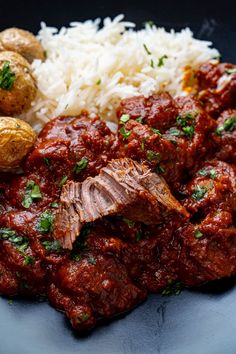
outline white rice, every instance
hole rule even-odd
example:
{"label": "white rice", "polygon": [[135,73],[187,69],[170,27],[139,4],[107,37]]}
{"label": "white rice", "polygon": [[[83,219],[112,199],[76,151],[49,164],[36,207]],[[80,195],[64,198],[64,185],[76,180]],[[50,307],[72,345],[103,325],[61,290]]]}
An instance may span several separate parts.
{"label": "white rice", "polygon": [[[42,22],[38,36],[47,54],[47,59],[43,62],[35,60],[32,65],[34,74],[37,80],[39,90],[36,100],[32,103],[32,107],[25,117],[37,130],[50,119],[59,115],[76,115],[85,109],[92,113],[98,113],[104,120],[115,121],[115,110],[121,99],[128,97],[142,94],[148,96],[154,92],[165,89],[175,96],[183,94],[182,87],[183,70],[186,65],[195,67],[202,63],[219,55],[218,50],[210,48],[212,43],[208,41],[201,41],[194,38],[189,28],[184,29],[179,32],[172,30],[168,32],[163,28],[147,25],[142,30],[134,31],[135,24],[123,21],[124,16],[120,15],[113,19],[106,18],[101,26],[101,19],[89,20],[83,23],[77,22],[70,23],[70,28],[63,27],[59,30],[48,26]],[[164,65],[158,67],[159,60],[164,54],[168,57],[163,61]]]}

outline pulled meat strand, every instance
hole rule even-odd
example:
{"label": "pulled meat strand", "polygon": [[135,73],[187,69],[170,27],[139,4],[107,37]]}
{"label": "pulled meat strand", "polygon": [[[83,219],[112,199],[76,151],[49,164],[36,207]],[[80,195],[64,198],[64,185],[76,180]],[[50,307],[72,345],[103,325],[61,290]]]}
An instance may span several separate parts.
{"label": "pulled meat strand", "polygon": [[112,160],[106,167],[102,168],[99,175],[93,178],[90,177],[81,183],[77,183],[73,181],[68,182],[63,188],[60,199],[60,206],[55,218],[54,237],[60,240],[63,248],[72,249],[72,245],[84,224],[92,222],[105,216],[119,214],[131,218],[132,220],[142,222],[146,224],[157,224],[164,220],[171,213],[178,213],[188,218],[188,213],[185,209],[172,195],[164,179],[157,174],[152,172],[144,164],[140,164],[128,158],[120,159]]}

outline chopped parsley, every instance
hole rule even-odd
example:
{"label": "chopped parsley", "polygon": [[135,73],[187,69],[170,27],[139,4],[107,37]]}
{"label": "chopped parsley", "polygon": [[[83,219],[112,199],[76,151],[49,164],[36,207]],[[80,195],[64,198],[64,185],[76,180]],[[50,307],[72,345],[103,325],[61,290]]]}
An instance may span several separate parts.
{"label": "chopped parsley", "polygon": [[181,282],[177,281],[169,280],[168,283],[167,287],[162,291],[162,296],[168,296],[175,295],[179,295],[183,289],[183,284]]}
{"label": "chopped parsley", "polygon": [[26,255],[24,258],[24,264],[27,265],[33,265],[35,262],[35,258],[32,256]]}
{"label": "chopped parsley", "polygon": [[62,187],[66,182],[68,178],[68,176],[63,176],[60,181],[59,183],[59,187]]}
{"label": "chopped parsley", "polygon": [[225,72],[229,74],[232,74],[236,73],[236,68],[228,68],[230,69],[225,69]]}
{"label": "chopped parsley", "polygon": [[155,160],[159,160],[160,158],[160,153],[149,150],[147,151],[147,155],[146,155],[148,160],[150,161]]}
{"label": "chopped parsley", "polygon": [[0,231],[0,240],[6,240],[10,242],[12,244],[23,254],[28,247],[29,245],[28,239],[25,237],[17,235],[16,231],[8,228],[1,228]]}
{"label": "chopped parsley", "polygon": [[86,158],[82,158],[79,162],[77,162],[73,170],[76,173],[74,174],[78,174],[87,167],[88,163],[88,160]]}
{"label": "chopped parsley", "polygon": [[45,241],[41,241],[41,243],[45,249],[49,252],[60,252],[62,249],[60,244],[58,240],[43,240]]}
{"label": "chopped parsley", "polygon": [[162,136],[162,135],[159,130],[160,129],[152,128],[151,129],[154,133],[159,135]]}
{"label": "chopped parsley", "polygon": [[149,21],[145,21],[143,24],[144,26],[148,26],[152,27],[154,24],[155,23],[151,20],[147,20]]}
{"label": "chopped parsley", "polygon": [[135,239],[137,242],[141,240],[142,238],[142,232],[140,231],[139,230],[136,234]]}
{"label": "chopped parsley", "polygon": [[32,180],[31,180],[27,182],[25,195],[22,202],[22,206],[25,208],[29,208],[33,201],[36,201],[42,198],[42,195],[39,186]]}
{"label": "chopped parsley", "polygon": [[147,54],[149,55],[153,54],[151,52],[148,48],[146,44],[143,44],[143,46]]}
{"label": "chopped parsley", "polygon": [[203,186],[201,186],[197,185],[192,194],[192,198],[196,200],[197,201],[201,200],[204,197],[208,190],[207,187]]}
{"label": "chopped parsley", "polygon": [[194,134],[194,130],[195,130],[193,125],[188,125],[189,123],[189,121],[193,121],[194,117],[192,113],[190,112],[187,113],[181,116],[177,116],[176,120],[177,124],[181,126],[184,134],[191,139],[192,138]]}
{"label": "chopped parsley", "polygon": [[5,61],[3,66],[1,70],[0,68],[0,88],[4,90],[10,90],[12,87],[16,79],[16,77],[15,73],[11,70],[9,61]]}
{"label": "chopped parsley", "polygon": [[199,171],[198,170],[198,175],[203,176],[208,176],[212,179],[214,180],[216,178],[217,174],[215,169],[203,169]]}
{"label": "chopped parsley", "polygon": [[168,58],[168,56],[164,54],[165,55],[161,56],[158,60],[158,62],[157,66],[160,67],[164,65],[164,60]]}
{"label": "chopped parsley", "polygon": [[167,134],[171,135],[172,136],[178,137],[182,134],[180,130],[174,127],[170,128],[167,132]]}
{"label": "chopped parsley", "polygon": [[82,314],[81,315],[76,317],[76,320],[78,324],[86,321],[90,318],[90,315],[86,313]]}
{"label": "chopped parsley", "polygon": [[96,83],[96,85],[100,85],[101,83],[101,79],[98,79]]}
{"label": "chopped parsley", "polygon": [[126,218],[121,219],[127,224],[129,228],[133,228],[135,224],[135,222]]}
{"label": "chopped parsley", "polygon": [[143,124],[143,121],[144,117],[138,117],[137,119],[136,117],[136,121],[141,124]]}
{"label": "chopped parsley", "polygon": [[165,173],[165,169],[161,166],[160,165],[156,167],[155,172],[158,173]]}
{"label": "chopped parsley", "polygon": [[153,59],[151,59],[150,64],[151,67],[154,68],[154,63]]}
{"label": "chopped parsley", "polygon": [[89,257],[87,261],[88,261],[89,264],[96,265],[96,261],[97,262],[95,258],[93,257]]}
{"label": "chopped parsley", "polygon": [[142,151],[146,150],[145,149],[145,139],[143,139],[141,143],[141,147],[140,145]]}
{"label": "chopped parsley", "polygon": [[128,122],[130,119],[130,115],[128,114],[123,114],[120,119],[120,123],[124,124]]}
{"label": "chopped parsley", "polygon": [[229,117],[231,118],[227,118],[224,122],[223,125],[221,125],[216,129],[216,133],[219,135],[221,135],[223,131],[231,131],[235,128],[236,124],[236,117]]}
{"label": "chopped parsley", "polygon": [[58,208],[59,206],[60,205],[56,202],[53,202],[49,205],[53,208]]}
{"label": "chopped parsley", "polygon": [[122,135],[124,139],[128,139],[131,133],[131,131],[126,131],[124,127],[122,127],[119,131],[121,135]]}
{"label": "chopped parsley", "polygon": [[37,230],[42,233],[48,233],[52,231],[53,227],[53,215],[48,209],[41,214],[37,227]]}
{"label": "chopped parsley", "polygon": [[43,160],[45,164],[45,165],[49,167],[50,165],[50,159],[46,157],[44,157]]}
{"label": "chopped parsley", "polygon": [[196,229],[194,235],[196,239],[198,239],[202,237],[203,235],[203,233],[198,229]]}
{"label": "chopped parsley", "polygon": [[192,126],[185,126],[187,127],[183,127],[182,129],[185,135],[191,139],[193,137],[194,133],[194,127]]}

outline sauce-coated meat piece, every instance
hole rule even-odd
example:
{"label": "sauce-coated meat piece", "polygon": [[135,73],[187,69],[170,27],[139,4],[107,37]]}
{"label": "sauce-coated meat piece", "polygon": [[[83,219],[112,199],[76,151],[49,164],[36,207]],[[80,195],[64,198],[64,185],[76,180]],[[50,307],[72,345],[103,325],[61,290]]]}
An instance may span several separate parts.
{"label": "sauce-coated meat piece", "polygon": [[[210,139],[210,134],[216,127],[216,123],[202,108],[198,101],[192,97],[178,97],[175,102],[175,110],[172,111],[172,120],[169,120],[169,129],[165,130],[163,134],[159,131],[151,127],[146,124],[142,124],[133,119],[130,115],[125,124],[121,121],[119,132],[120,149],[119,156],[128,156],[137,161],[144,161],[150,165],[154,171],[161,173],[173,189],[178,189],[182,176],[191,173],[192,168],[194,170],[202,163],[202,159],[213,150],[213,144]],[[134,110],[135,104],[139,107],[139,98],[133,97],[132,106]],[[126,106],[124,101],[123,113],[125,111]],[[165,112],[164,107],[162,113]],[[156,117],[158,119],[158,111]]]}
{"label": "sauce-coated meat piece", "polygon": [[236,109],[228,109],[230,110],[223,111],[217,120],[217,127],[213,135],[213,140],[215,141],[217,150],[216,154],[216,158],[220,160],[227,161],[235,164],[236,160]]}
{"label": "sauce-coated meat piece", "polygon": [[235,70],[236,66],[232,64],[224,63],[220,63],[216,62],[208,62],[201,65],[196,74],[198,81],[198,98],[202,103],[205,109],[209,114],[215,118],[225,109],[232,108],[236,106],[236,75]]}
{"label": "sauce-coated meat piece", "polygon": [[91,119],[87,113],[84,113],[76,117],[58,117],[48,123],[44,128],[40,134],[37,142],[35,148],[29,156],[27,160],[25,170],[28,173],[36,169],[42,174],[48,176],[48,178],[52,177],[60,183],[60,179],[65,175],[69,179],[82,180],[89,176],[93,176],[97,174],[101,168],[107,164],[109,160],[116,157],[117,141],[115,134],[112,133],[105,123],[97,117]]}
{"label": "sauce-coated meat piece", "polygon": [[192,223],[188,222],[176,232],[181,247],[181,251],[178,263],[179,273],[179,278],[188,286],[196,286],[208,281],[213,280],[232,275],[236,272],[236,232],[235,227],[236,199],[236,167],[220,161],[213,161],[203,165],[202,169],[197,172],[196,177],[187,186],[188,198],[183,202],[192,215]]}
{"label": "sauce-coated meat piece", "polygon": [[117,113],[118,118],[121,118],[122,114],[129,115],[130,119],[137,119],[150,127],[158,129],[163,132],[169,128],[175,123],[175,119],[178,115],[178,111],[177,106],[174,100],[167,92],[164,92],[159,94],[155,94],[147,98],[143,96],[133,97],[126,99],[122,100],[118,108]]}

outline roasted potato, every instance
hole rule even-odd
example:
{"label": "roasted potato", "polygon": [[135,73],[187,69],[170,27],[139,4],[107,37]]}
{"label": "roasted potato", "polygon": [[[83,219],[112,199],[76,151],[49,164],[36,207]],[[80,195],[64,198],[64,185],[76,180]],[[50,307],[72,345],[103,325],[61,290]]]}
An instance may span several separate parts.
{"label": "roasted potato", "polygon": [[8,28],[0,33],[0,50],[4,50],[17,52],[21,55],[30,63],[35,59],[39,59],[44,60],[45,56],[44,54],[44,50],[41,44],[33,34],[25,30],[20,29],[16,28]]}
{"label": "roasted potato", "polygon": [[31,68],[29,63],[19,54],[14,52],[8,51],[0,52],[0,113],[4,115],[14,115],[19,114],[28,109],[33,99],[35,98],[37,90],[36,82],[32,74]]}
{"label": "roasted potato", "polygon": [[34,144],[36,139],[36,135],[34,131],[30,125],[24,121],[16,118],[6,117],[0,117],[0,169],[5,170],[14,169],[20,166],[22,160],[30,150]]}

